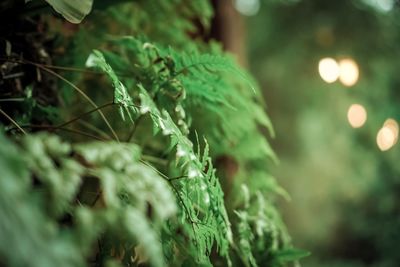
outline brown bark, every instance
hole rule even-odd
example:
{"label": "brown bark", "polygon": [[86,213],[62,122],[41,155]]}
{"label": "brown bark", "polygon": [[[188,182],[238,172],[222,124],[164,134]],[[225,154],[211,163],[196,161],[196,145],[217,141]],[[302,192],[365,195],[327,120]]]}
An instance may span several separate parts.
{"label": "brown bark", "polygon": [[244,21],[242,17],[237,11],[234,6],[232,0],[214,0],[213,3],[215,10],[215,16],[212,27],[211,33],[211,37],[217,39],[222,43],[225,50],[230,52],[235,55],[240,65],[245,66],[247,65],[246,55],[245,38],[245,28]]}

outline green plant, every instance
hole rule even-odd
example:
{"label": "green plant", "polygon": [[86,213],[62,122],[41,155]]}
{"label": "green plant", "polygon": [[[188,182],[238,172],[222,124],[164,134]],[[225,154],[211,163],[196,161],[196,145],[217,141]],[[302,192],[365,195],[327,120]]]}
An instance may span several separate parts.
{"label": "green plant", "polygon": [[[289,237],[273,203],[275,194],[287,195],[269,174],[265,161],[276,158],[259,127],[266,127],[273,133],[258,90],[248,74],[214,43],[209,44],[193,37],[198,23],[208,30],[213,10],[207,1],[137,1],[130,3],[98,6],[90,17],[71,34],[65,24],[50,15],[42,14],[38,23],[44,23],[48,29],[43,39],[54,38],[50,49],[42,41],[35,45],[44,49],[30,55],[16,45],[12,32],[5,35],[8,49],[1,59],[6,75],[20,70],[28,78],[21,80],[20,76],[2,80],[5,91],[0,102],[3,128],[7,136],[1,135],[1,164],[4,174],[0,188],[0,254],[0,262],[10,266],[134,266],[145,263],[154,266],[282,266],[288,261],[294,261],[307,254],[291,248]],[[79,22],[89,11],[90,0],[81,2],[84,7],[78,8],[65,1],[47,1],[71,22]],[[54,61],[67,67],[50,64],[49,53]],[[24,85],[21,91],[14,85],[19,82]],[[17,98],[20,105],[12,105]],[[32,76],[32,71],[41,76]]]}

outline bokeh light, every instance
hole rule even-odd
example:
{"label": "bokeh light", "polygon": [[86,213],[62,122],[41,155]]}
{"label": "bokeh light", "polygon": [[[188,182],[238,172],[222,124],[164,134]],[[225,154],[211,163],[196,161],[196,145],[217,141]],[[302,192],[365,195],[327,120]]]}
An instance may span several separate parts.
{"label": "bokeh light", "polygon": [[[379,148],[384,151],[389,149],[396,144],[399,137],[399,125],[395,119],[390,118],[388,119],[387,119],[383,125],[382,131],[381,135],[382,135],[381,139],[378,144]],[[383,149],[380,148],[382,147]]]}
{"label": "bokeh light", "polygon": [[328,83],[332,83],[336,81],[338,79],[340,72],[338,63],[332,58],[324,58],[319,61],[319,67],[318,65],[319,73],[320,75],[323,80]]}
{"label": "bokeh light", "polygon": [[389,149],[395,145],[396,141],[396,137],[394,132],[388,126],[384,126],[378,131],[377,138],[377,144],[380,150],[383,151],[389,150]]}
{"label": "bokeh light", "polygon": [[348,120],[350,124],[353,128],[358,128],[362,127],[365,123],[367,119],[367,112],[365,108],[362,105],[358,104],[352,104],[349,109],[347,115]]}
{"label": "bokeh light", "polygon": [[342,83],[344,85],[349,87],[354,85],[357,83],[359,76],[359,69],[357,64],[353,59],[347,58],[348,59],[343,59],[339,61],[339,79]]}
{"label": "bokeh light", "polygon": [[384,126],[389,127],[387,128],[391,129],[394,134],[397,140],[399,132],[399,126],[396,120],[395,120],[391,118],[387,119],[384,123]]}
{"label": "bokeh light", "polygon": [[258,0],[235,0],[234,3],[234,5],[237,11],[243,15],[248,16],[252,16],[257,14],[260,8],[260,1]]}

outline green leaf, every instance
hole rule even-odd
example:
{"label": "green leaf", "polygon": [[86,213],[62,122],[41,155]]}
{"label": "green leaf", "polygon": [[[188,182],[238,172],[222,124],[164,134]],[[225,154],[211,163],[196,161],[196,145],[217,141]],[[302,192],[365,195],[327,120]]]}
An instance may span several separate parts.
{"label": "green leaf", "polygon": [[286,248],[286,249],[279,251],[275,254],[277,261],[281,263],[299,260],[300,259],[309,256],[311,253],[308,251],[303,250],[295,248]]}
{"label": "green leaf", "polygon": [[92,8],[93,2],[93,0],[46,0],[52,7],[66,19],[70,22],[75,24],[79,23],[83,20],[85,16],[89,14]]}

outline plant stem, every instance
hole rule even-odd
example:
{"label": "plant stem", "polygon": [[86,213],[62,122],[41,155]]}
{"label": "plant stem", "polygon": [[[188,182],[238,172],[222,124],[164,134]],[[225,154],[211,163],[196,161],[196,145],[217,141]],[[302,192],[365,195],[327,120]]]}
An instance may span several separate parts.
{"label": "plant stem", "polygon": [[102,109],[106,107],[114,105],[113,101],[108,103],[104,104],[86,112],[81,114],[78,116],[72,119],[57,126],[55,127],[62,127],[74,122],[80,119],[85,116],[90,114],[94,112]]}
{"label": "plant stem", "polygon": [[[35,66],[40,69],[54,76],[63,81],[69,85],[86,99],[94,108],[98,108],[98,107],[88,95],[74,84],[73,83],[57,73],[46,67],[45,67],[41,64],[25,60],[13,60],[11,59],[7,61],[9,61],[18,63],[23,64],[29,64]],[[104,114],[100,109],[97,109],[97,110],[116,140],[119,142],[119,139],[116,133],[107,119]]]}
{"label": "plant stem", "polygon": [[1,109],[0,108],[0,113],[4,116],[16,126],[20,131],[26,135],[27,134],[19,124],[14,120],[5,112]]}
{"label": "plant stem", "polygon": [[97,133],[103,137],[103,138],[111,140],[113,139],[109,134],[105,133],[105,132],[94,125],[87,122],[83,120],[80,120],[76,122],[80,124],[84,127]]}
{"label": "plant stem", "polygon": [[[98,107],[89,96],[85,93],[79,88],[71,82],[65,78],[55,72],[51,70],[41,66],[37,64],[34,64],[34,65],[43,70],[51,74],[60,79],[68,84],[83,96],[94,108],[98,108]],[[119,139],[116,133],[107,119],[104,114],[100,109],[97,109],[100,115],[103,119],[107,126],[109,128],[113,135],[115,139],[119,142]]]}
{"label": "plant stem", "polygon": [[169,181],[172,181],[184,178],[185,178],[189,177],[186,175],[182,175],[180,176],[169,178]]}
{"label": "plant stem", "polygon": [[[46,64],[43,64],[26,60],[24,59],[18,59],[6,58],[0,57],[0,60],[22,64],[39,65],[46,68],[51,69],[65,71],[77,72],[89,74],[98,75],[105,75],[105,73],[101,71],[98,71],[81,68],[62,66]],[[130,77],[134,74],[116,72],[117,75],[123,77]]]}
{"label": "plant stem", "polygon": [[145,160],[156,163],[162,165],[166,165],[167,163],[168,162],[164,159],[148,155],[142,155],[142,158]]}
{"label": "plant stem", "polygon": [[0,102],[21,102],[25,100],[25,98],[7,98],[3,99],[0,99]]}
{"label": "plant stem", "polygon": [[128,142],[130,142],[133,137],[134,134],[136,130],[138,125],[142,119],[143,117],[143,115],[140,115],[136,120],[133,125],[133,127],[128,136],[126,140]]}
{"label": "plant stem", "polygon": [[[40,129],[49,129],[54,131],[61,130],[81,135],[92,138],[97,140],[104,141],[106,140],[104,139],[99,137],[85,132],[69,128],[63,127],[54,126],[48,125],[27,125],[19,126],[18,124],[17,128],[24,132],[26,135],[26,133],[23,129],[23,128]],[[12,130],[14,129],[9,129]],[[0,111],[1,113],[1,109]]]}

